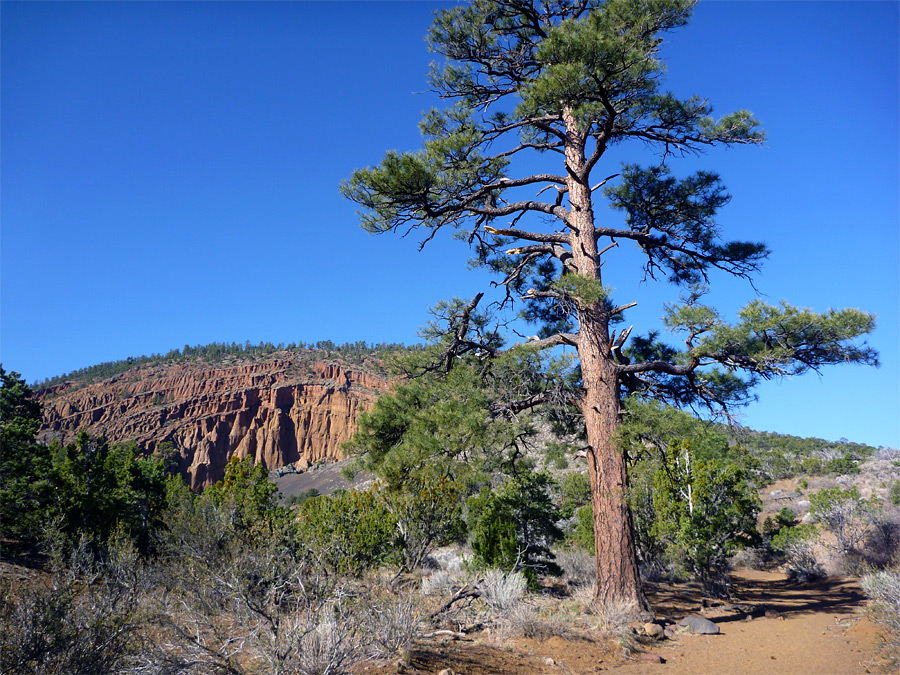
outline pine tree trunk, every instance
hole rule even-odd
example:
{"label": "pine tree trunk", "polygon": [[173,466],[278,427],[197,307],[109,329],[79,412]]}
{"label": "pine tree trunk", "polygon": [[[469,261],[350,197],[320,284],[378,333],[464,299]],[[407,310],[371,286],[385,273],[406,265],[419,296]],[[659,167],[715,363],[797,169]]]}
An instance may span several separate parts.
{"label": "pine tree trunk", "polygon": [[[619,424],[620,404],[616,368],[610,351],[609,318],[605,300],[578,309],[579,329],[578,349],[582,373],[583,390],[582,407],[588,442],[587,456],[591,485],[596,563],[596,588],[594,604],[617,602],[631,603],[640,609],[648,609],[639,579],[630,511],[626,500],[627,478],[625,457],[616,444],[614,437]],[[572,253],[577,274],[601,282],[601,263],[597,245],[588,172],[584,171],[586,138],[571,110],[564,110],[563,117],[567,130],[565,151],[568,176],[567,183],[574,237]]]}
{"label": "pine tree trunk", "polygon": [[588,441],[587,458],[591,483],[596,564],[596,589],[594,603],[624,602],[633,604],[640,609],[647,609],[647,603],[642,591],[638,572],[630,511],[626,500],[627,478],[625,457],[616,444],[614,436],[619,423],[620,405],[613,363],[599,351],[597,341],[582,340],[580,349],[584,388],[583,411]]}

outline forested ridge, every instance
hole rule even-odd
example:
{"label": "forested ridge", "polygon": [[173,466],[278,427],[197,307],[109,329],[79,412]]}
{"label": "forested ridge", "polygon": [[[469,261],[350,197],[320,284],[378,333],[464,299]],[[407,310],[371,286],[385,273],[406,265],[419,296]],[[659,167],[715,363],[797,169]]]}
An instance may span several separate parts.
{"label": "forested ridge", "polygon": [[308,343],[302,341],[276,344],[269,341],[253,344],[248,341],[241,343],[214,342],[204,345],[186,345],[181,349],[173,349],[163,354],[142,355],[114,361],[104,362],[34,382],[31,386],[36,392],[67,382],[83,383],[115,376],[141,365],[160,365],[192,361],[215,365],[233,360],[253,360],[267,357],[280,352],[287,352],[309,356],[311,360],[322,360],[336,358],[350,364],[372,363],[371,358],[381,359],[396,352],[419,349],[417,345],[409,346],[398,343],[369,343],[361,341],[336,344],[329,339]]}

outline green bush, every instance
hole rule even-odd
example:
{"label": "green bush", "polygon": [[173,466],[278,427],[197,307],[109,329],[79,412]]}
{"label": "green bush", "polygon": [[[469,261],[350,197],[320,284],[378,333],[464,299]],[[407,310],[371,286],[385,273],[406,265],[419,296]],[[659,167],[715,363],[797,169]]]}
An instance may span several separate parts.
{"label": "green bush", "polygon": [[329,496],[318,496],[307,500],[300,506],[296,524],[296,534],[299,545],[308,548],[316,560],[330,573],[357,575],[384,562],[395,552],[396,516],[388,510],[384,496],[384,488],[377,486],[364,491],[341,491]]}
{"label": "green bush", "polygon": [[320,496],[319,490],[315,488],[310,488],[301,492],[301,493],[289,496],[285,501],[286,506],[298,506],[304,503],[308,499],[315,497]]}
{"label": "green bush", "polygon": [[728,557],[742,546],[756,544],[759,536],[756,530],[756,518],[760,504],[758,497],[748,485],[742,469],[738,466],[716,460],[698,461],[693,459],[689,442],[683,442],[680,446],[672,443],[666,461],[667,467],[655,474],[653,500],[657,516],[653,529],[656,536],[666,543],[666,554],[670,561],[700,581],[710,593],[722,592],[721,586],[728,564]]}
{"label": "green bush", "polygon": [[800,542],[811,542],[817,538],[818,534],[818,530],[815,525],[806,523],[801,523],[796,525],[781,528],[771,539],[771,547],[776,551],[783,553],[793,545]]}
{"label": "green bush", "polygon": [[824,472],[829,474],[846,475],[858,474],[860,470],[856,461],[849,457],[830,459],[824,466]]}
{"label": "green bush", "polygon": [[223,479],[204,490],[202,498],[210,501],[219,506],[230,506],[234,508],[237,529],[258,536],[270,536],[288,516],[287,509],[278,505],[279,495],[277,486],[268,480],[268,471],[261,463],[255,464],[251,456],[240,461],[236,456],[232,456],[226,465]]}
{"label": "green bush", "polygon": [[775,517],[766,517],[763,526],[763,534],[770,538],[774,536],[784,528],[792,527],[796,522],[797,517],[794,511],[788,507],[782,507]]}
{"label": "green bush", "polygon": [[507,571],[522,571],[533,585],[538,574],[560,574],[561,570],[554,561],[550,545],[564,535],[557,525],[561,515],[549,496],[552,480],[546,473],[523,473],[511,479],[495,492],[486,487],[468,501],[470,540],[475,555],[476,563],[488,567],[497,567]]}
{"label": "green bush", "polygon": [[889,500],[893,506],[900,506],[900,480],[893,482],[890,488],[889,493]]}
{"label": "green bush", "polygon": [[815,525],[804,523],[794,526],[783,527],[773,538],[770,543],[772,549],[783,556],[787,573],[789,578],[803,582],[809,581],[826,576],[816,557],[815,546],[819,533]]}
{"label": "green bush", "polygon": [[396,538],[398,550],[402,557],[402,567],[410,572],[420,566],[424,560],[436,547],[461,538],[465,532],[465,524],[462,518],[462,492],[458,483],[447,477],[411,482],[398,490],[389,490],[384,493],[385,505],[396,520]]}
{"label": "green bush", "polygon": [[575,510],[575,516],[576,520],[575,527],[568,537],[570,544],[576,548],[580,549],[593,554],[595,549],[592,505],[589,503],[580,507]]}
{"label": "green bush", "polygon": [[545,445],[544,452],[544,458],[545,466],[551,466],[558,470],[565,470],[568,466],[568,462],[567,455],[570,449],[567,445],[556,441],[550,441]]}
{"label": "green bush", "polygon": [[500,568],[507,571],[515,569],[518,563],[519,549],[515,521],[509,507],[485,486],[479,495],[473,497],[468,500],[471,543],[477,563],[483,566]]}
{"label": "green bush", "polygon": [[560,513],[562,518],[570,518],[575,512],[580,507],[591,502],[591,489],[589,476],[586,474],[573,472],[566,475],[563,480],[561,486],[561,496]]}

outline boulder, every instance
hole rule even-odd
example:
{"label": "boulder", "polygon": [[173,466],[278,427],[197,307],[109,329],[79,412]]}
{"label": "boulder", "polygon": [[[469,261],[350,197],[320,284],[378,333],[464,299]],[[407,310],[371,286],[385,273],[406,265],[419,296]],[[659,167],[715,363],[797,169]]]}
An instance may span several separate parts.
{"label": "boulder", "polygon": [[690,633],[695,634],[702,634],[706,635],[719,634],[720,630],[717,624],[703,617],[696,615],[689,615],[677,622],[678,626],[687,628]]}

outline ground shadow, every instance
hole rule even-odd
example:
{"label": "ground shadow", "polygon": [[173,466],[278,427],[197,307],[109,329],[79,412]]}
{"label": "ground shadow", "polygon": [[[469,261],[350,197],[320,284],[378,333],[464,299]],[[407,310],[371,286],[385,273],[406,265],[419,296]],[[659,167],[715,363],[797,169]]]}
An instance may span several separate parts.
{"label": "ground shadow", "polygon": [[833,577],[811,582],[800,583],[783,577],[770,579],[747,577],[738,574],[732,576],[732,597],[727,600],[711,600],[697,583],[649,583],[644,585],[651,605],[656,612],[666,615],[677,616],[703,611],[708,607],[713,610],[730,609],[735,613],[709,617],[718,623],[743,620],[748,616],[763,616],[768,609],[784,614],[827,612],[842,614],[860,613],[867,599],[857,581],[842,577]]}

